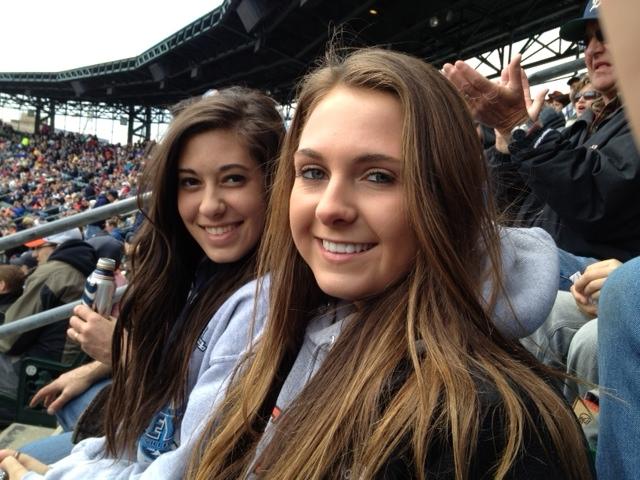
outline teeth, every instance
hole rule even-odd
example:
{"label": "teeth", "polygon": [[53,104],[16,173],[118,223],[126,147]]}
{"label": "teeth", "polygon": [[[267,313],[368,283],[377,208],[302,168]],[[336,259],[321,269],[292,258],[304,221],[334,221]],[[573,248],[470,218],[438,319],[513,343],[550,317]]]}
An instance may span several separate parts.
{"label": "teeth", "polygon": [[226,225],[228,226],[218,227],[206,227],[205,229],[207,233],[215,235],[220,235],[228,232],[231,231],[237,227],[234,225]]}
{"label": "teeth", "polygon": [[368,250],[372,248],[373,244],[355,243],[337,243],[331,242],[327,240],[323,240],[322,243],[324,249],[330,252],[335,253],[359,253]]}

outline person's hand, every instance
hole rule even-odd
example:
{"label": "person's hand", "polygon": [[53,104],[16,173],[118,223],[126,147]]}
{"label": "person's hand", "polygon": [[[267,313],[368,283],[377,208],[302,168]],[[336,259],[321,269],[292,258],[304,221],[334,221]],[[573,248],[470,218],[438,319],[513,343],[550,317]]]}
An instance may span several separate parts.
{"label": "person's hand", "polygon": [[28,471],[32,471],[42,475],[46,473],[49,468],[48,466],[28,455],[12,449],[2,449],[0,452],[0,468],[9,474],[9,480],[21,480]]}
{"label": "person's hand", "polygon": [[74,315],[70,318],[69,327],[67,331],[68,337],[79,344],[84,352],[94,359],[108,365],[111,365],[111,352],[112,338],[116,320],[112,317],[106,318],[100,315],[85,305],[77,305],[74,309]]}
{"label": "person's hand", "polygon": [[490,81],[463,61],[458,61],[453,64],[446,63],[443,67],[443,73],[465,97],[473,115],[477,121],[497,130],[508,133],[516,126],[529,120],[536,122],[544,103],[544,98],[548,90],[543,90],[533,99],[531,98],[528,80],[520,64],[522,56],[516,55],[502,72],[500,79],[494,82]]}
{"label": "person's hand", "polygon": [[97,380],[92,370],[92,364],[88,364],[64,373],[53,381],[42,388],[35,394],[31,400],[29,405],[33,407],[42,402],[47,409],[47,412],[52,415],[65,405],[65,404],[85,391]]}
{"label": "person's hand", "polygon": [[572,285],[570,290],[573,296],[577,306],[582,312],[592,317],[596,317],[598,313],[598,302],[601,289],[609,275],[623,263],[615,259],[610,259],[594,263],[586,267],[580,278]]}

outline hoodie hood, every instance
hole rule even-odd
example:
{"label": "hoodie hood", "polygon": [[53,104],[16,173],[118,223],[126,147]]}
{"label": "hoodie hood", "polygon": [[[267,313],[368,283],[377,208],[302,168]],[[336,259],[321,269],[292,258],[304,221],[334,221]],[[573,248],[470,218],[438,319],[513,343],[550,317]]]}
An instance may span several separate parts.
{"label": "hoodie hood", "polygon": [[68,240],[59,245],[50,255],[48,261],[56,260],[70,265],[80,272],[85,276],[89,276],[96,266],[98,258],[96,251],[91,245],[81,240]]}
{"label": "hoodie hood", "polygon": [[[529,335],[539,328],[550,313],[557,294],[559,283],[559,263],[556,245],[548,233],[539,228],[505,228],[501,228],[501,257],[505,292],[498,297],[493,316],[494,324],[503,335],[513,338],[521,338]],[[483,287],[483,296],[486,302],[490,297],[494,287],[488,280]]]}
{"label": "hoodie hood", "polygon": [[[498,296],[492,317],[495,327],[507,338],[522,338],[528,336],[540,327],[550,313],[555,300],[559,284],[559,264],[557,248],[551,236],[540,228],[505,228],[500,229],[501,251],[501,258],[504,292]],[[308,325],[307,334],[312,344],[316,347],[325,344],[332,344],[342,328],[343,321],[353,310],[341,303],[340,307],[318,316]],[[488,302],[495,286],[487,279],[482,288],[484,301]]]}

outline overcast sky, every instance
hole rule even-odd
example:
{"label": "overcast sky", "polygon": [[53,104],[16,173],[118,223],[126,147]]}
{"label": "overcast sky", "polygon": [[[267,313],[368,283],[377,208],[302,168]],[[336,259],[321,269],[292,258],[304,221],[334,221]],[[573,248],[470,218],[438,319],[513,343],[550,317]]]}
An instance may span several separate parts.
{"label": "overcast sky", "polygon": [[222,0],[60,0],[2,0],[0,6],[0,72],[54,72],[136,56],[177,31],[192,21],[217,7]]}

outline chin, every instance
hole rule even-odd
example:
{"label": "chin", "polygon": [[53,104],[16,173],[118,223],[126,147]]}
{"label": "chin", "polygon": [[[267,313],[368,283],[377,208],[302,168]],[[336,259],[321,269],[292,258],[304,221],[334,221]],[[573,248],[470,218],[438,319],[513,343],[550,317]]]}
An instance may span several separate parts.
{"label": "chin", "polygon": [[368,295],[364,292],[352,283],[346,282],[345,283],[339,282],[332,282],[328,281],[326,282],[318,282],[319,288],[326,294],[339,300],[354,301],[361,299]]}

